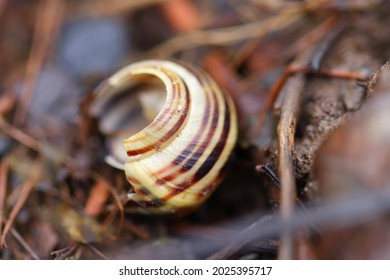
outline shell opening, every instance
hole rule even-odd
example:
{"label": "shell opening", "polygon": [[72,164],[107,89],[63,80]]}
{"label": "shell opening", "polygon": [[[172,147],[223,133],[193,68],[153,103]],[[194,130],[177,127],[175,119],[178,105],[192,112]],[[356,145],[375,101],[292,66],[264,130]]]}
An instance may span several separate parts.
{"label": "shell opening", "polygon": [[131,78],[127,84],[123,84],[119,87],[106,84],[100,89],[91,108],[91,114],[98,118],[100,131],[106,136],[106,143],[109,155],[105,158],[107,163],[116,168],[122,169],[127,159],[126,151],[122,144],[124,140],[141,131],[151,123],[162,109],[166,100],[166,89],[164,83],[159,79],[152,75],[147,74],[145,75],[136,75]]}

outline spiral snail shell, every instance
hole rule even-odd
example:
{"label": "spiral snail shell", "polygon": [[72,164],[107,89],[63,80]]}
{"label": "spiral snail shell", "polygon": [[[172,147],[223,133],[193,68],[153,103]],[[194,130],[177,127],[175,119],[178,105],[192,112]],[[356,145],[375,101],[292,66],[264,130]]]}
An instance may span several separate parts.
{"label": "spiral snail shell", "polygon": [[191,66],[183,65],[173,61],[157,60],[147,60],[134,63],[122,69],[106,80],[96,91],[97,96],[108,96],[146,79],[154,77],[163,82],[166,92],[166,97],[161,109],[156,115],[152,115],[153,121],[141,130],[123,141],[127,156],[127,160],[124,166],[126,177],[133,187],[134,192],[128,194],[125,205],[126,209],[130,212],[163,214],[172,213],[185,213],[197,208],[204,200],[208,198],[222,179],[237,138],[237,120],[236,111],[232,99],[221,91],[215,82],[204,72]]}

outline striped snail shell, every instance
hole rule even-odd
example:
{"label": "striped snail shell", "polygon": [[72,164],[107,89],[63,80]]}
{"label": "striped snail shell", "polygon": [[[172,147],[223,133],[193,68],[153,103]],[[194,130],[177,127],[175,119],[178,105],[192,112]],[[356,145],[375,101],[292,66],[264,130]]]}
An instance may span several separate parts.
{"label": "striped snail shell", "polygon": [[[125,206],[128,212],[165,214],[174,213],[185,213],[195,209],[206,199],[211,195],[223,177],[237,139],[237,119],[235,107],[231,97],[223,93],[212,79],[204,72],[191,66],[183,65],[173,61],[157,60],[145,60],[125,67],[105,81],[96,91],[97,96],[109,96],[139,83],[144,83],[149,78],[164,84],[166,93],[165,98],[156,112],[156,106],[149,102],[152,109],[145,113],[151,119],[151,123],[141,130],[123,141],[127,157],[124,168],[127,179],[133,187],[133,192],[127,195]],[[165,95],[160,92],[160,98]]]}

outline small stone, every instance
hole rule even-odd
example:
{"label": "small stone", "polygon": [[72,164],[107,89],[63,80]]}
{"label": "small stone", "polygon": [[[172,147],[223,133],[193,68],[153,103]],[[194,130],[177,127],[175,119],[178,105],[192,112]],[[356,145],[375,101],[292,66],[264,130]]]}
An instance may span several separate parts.
{"label": "small stone", "polygon": [[37,83],[32,96],[31,102],[29,106],[29,115],[28,124],[34,126],[41,126],[45,124],[48,116],[62,123],[72,123],[77,117],[79,113],[79,104],[81,97],[81,90],[78,84],[63,70],[55,66],[46,66],[41,72],[38,77]]}
{"label": "small stone", "polygon": [[80,19],[72,21],[66,24],[62,34],[59,48],[57,56],[60,62],[65,68],[78,77],[89,75],[108,74],[120,66],[124,62],[128,49],[127,27],[119,20],[112,18],[89,18],[87,19]]}

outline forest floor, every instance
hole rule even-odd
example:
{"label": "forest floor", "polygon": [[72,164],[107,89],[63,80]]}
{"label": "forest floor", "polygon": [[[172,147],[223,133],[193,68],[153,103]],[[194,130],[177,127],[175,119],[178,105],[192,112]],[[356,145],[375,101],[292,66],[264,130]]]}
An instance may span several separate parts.
{"label": "forest floor", "polygon": [[[378,0],[356,1],[321,0],[294,1],[245,0],[193,0],[85,0],[81,1],[51,0],[17,1],[2,0],[0,7],[0,259],[390,259],[390,253],[390,109],[390,71],[387,62],[390,55],[390,2]],[[238,140],[234,152],[234,159],[226,177],[207,201],[187,216],[135,215],[128,212],[123,199],[132,189],[123,172],[106,164],[105,157],[123,150],[122,145],[113,138],[124,130],[114,119],[118,119],[134,128],[143,126],[134,116],[114,106],[96,115],[91,114],[97,86],[122,67],[137,60],[170,59],[203,68],[234,101],[238,112]],[[133,133],[126,130],[126,139]]]}

